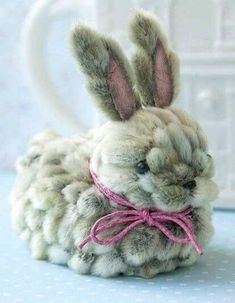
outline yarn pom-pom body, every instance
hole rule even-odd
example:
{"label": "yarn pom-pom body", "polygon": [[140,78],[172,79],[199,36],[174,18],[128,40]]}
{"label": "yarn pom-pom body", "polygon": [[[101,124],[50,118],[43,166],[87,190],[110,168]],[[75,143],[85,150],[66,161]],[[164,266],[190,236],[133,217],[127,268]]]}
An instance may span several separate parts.
{"label": "yarn pom-pom body", "polygon": [[[115,203],[101,192],[94,183],[90,171],[94,172],[105,187],[129,201],[138,209],[157,210],[170,213],[179,212],[188,207],[192,208],[190,219],[194,228],[195,241],[204,248],[212,236],[213,228],[211,223],[212,207],[210,203],[217,197],[217,188],[212,179],[214,172],[213,158],[208,154],[206,138],[200,126],[185,111],[170,106],[178,91],[178,61],[176,55],[168,48],[166,40],[154,18],[142,11],[135,15],[130,24],[131,39],[138,47],[131,66],[115,41],[103,36],[84,26],[78,25],[73,29],[72,42],[74,54],[87,78],[89,89],[95,98],[96,103],[112,120],[80,137],[65,138],[51,131],[43,132],[32,139],[28,151],[17,163],[18,177],[12,193],[12,216],[14,227],[21,238],[29,243],[33,258],[48,260],[57,264],[66,264],[75,271],[81,274],[91,274],[108,277],[120,274],[152,277],[161,272],[173,270],[177,267],[191,265],[197,260],[197,254],[190,242],[179,243],[170,239],[159,229],[144,223],[137,226],[117,242],[104,245],[89,240],[81,249],[77,244],[82,242],[88,236],[97,220],[108,214],[125,208]],[[186,235],[178,224],[164,221],[164,227],[177,237],[182,238]],[[103,231],[100,236],[104,239],[126,227],[125,224]]]}

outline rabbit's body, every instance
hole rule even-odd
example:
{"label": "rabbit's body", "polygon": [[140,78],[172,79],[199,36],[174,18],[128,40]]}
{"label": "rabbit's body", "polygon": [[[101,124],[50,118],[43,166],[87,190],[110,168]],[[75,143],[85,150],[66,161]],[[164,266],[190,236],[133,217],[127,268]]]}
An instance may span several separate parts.
{"label": "rabbit's body", "polygon": [[[18,180],[12,194],[12,211],[14,224],[21,237],[29,242],[33,257],[39,259],[48,259],[55,263],[66,264],[77,272],[106,276],[112,276],[121,274],[151,277],[160,272],[173,270],[178,266],[190,265],[196,261],[195,241],[203,247],[207,244],[212,234],[210,202],[214,200],[217,194],[217,187],[211,179],[214,173],[213,159],[207,153],[207,145],[205,136],[199,125],[183,111],[169,106],[176,95],[178,88],[178,62],[174,53],[168,49],[164,36],[155,20],[147,14],[140,12],[135,17],[131,25],[132,40],[138,45],[138,51],[134,58],[135,78],[128,62],[115,42],[83,26],[78,26],[73,30],[72,41],[75,55],[88,79],[89,88],[99,105],[113,121],[107,123],[83,137],[67,139],[50,132],[43,133],[34,138],[28,151],[18,164],[19,173]],[[98,244],[94,236],[83,246],[74,243],[81,243],[93,230],[94,223],[108,214],[114,215],[112,223],[120,220],[114,216],[121,214],[126,215],[125,207],[119,205],[102,192],[91,176],[91,172],[95,174],[106,189],[126,200],[145,217],[143,222],[121,237],[115,236],[130,225],[129,221],[118,226],[114,224],[110,230],[100,229],[99,241],[112,236],[119,239],[108,243]],[[183,224],[168,218],[188,208],[192,210],[190,222]],[[167,214],[156,223],[150,215],[154,212]]]}
{"label": "rabbit's body", "polygon": [[[48,259],[55,263],[68,264],[71,268],[80,273],[92,273],[104,276],[116,275],[120,273],[139,275],[149,277],[159,272],[171,270],[178,266],[193,264],[196,259],[196,254],[190,244],[178,244],[170,241],[156,229],[143,224],[134,230],[119,243],[105,246],[89,242],[80,252],[75,245],[75,241],[83,239],[88,233],[91,227],[99,217],[119,207],[106,199],[95,187],[89,171],[89,158],[98,174],[100,173],[99,162],[101,157],[108,164],[112,163],[115,172],[109,171],[107,175],[103,173],[105,183],[117,193],[124,193],[127,198],[139,206],[148,208],[161,207],[158,203],[158,198],[148,188],[148,194],[142,189],[148,186],[146,180],[142,180],[140,184],[125,181],[125,177],[130,180],[129,175],[133,174],[133,169],[128,165],[142,158],[141,153],[146,153],[155,168],[162,172],[162,167],[157,168],[159,159],[153,153],[167,149],[167,155],[172,157],[168,162],[168,172],[158,180],[159,184],[166,182],[166,178],[176,178],[176,173],[179,168],[187,174],[193,173],[186,162],[188,156],[191,163],[196,161],[197,155],[205,144],[204,137],[196,123],[189,119],[185,113],[179,110],[153,109],[140,111],[124,124],[120,122],[109,122],[99,129],[90,132],[86,137],[66,139],[51,132],[42,133],[34,138],[28,151],[19,163],[19,176],[13,195],[13,214],[15,226],[21,237],[29,242],[33,258]],[[204,247],[212,235],[211,216],[211,208],[209,204],[197,206],[197,195],[193,199],[186,201],[184,195],[177,192],[177,188],[173,190],[171,198],[175,207],[179,209],[188,205],[196,205],[193,215],[197,238]],[[182,135],[182,140],[186,140],[184,148],[171,146],[173,138],[170,134],[173,126],[181,135],[194,130],[198,141],[196,146]],[[121,165],[125,165],[125,174],[120,174],[120,169]],[[209,167],[204,166],[204,175]],[[130,155],[130,148],[134,151],[134,155]],[[187,142],[192,150],[187,150]],[[207,194],[208,201],[212,198]],[[170,228],[176,228],[173,224]]]}

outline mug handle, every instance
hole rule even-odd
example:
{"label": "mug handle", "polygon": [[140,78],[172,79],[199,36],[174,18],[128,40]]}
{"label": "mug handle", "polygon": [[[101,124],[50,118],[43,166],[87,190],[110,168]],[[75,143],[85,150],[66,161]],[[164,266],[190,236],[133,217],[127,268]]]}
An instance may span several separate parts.
{"label": "mug handle", "polygon": [[67,131],[71,132],[82,133],[86,131],[86,127],[79,122],[76,116],[66,105],[62,98],[57,91],[55,86],[49,75],[49,73],[45,58],[44,51],[49,32],[53,19],[55,19],[58,14],[58,10],[53,9],[53,5],[58,5],[59,0],[37,0],[30,10],[27,16],[23,27],[22,38],[22,51],[23,61],[25,66],[26,76],[28,79],[29,85],[38,96],[40,101],[44,102],[48,109],[50,110],[57,121],[62,121]]}

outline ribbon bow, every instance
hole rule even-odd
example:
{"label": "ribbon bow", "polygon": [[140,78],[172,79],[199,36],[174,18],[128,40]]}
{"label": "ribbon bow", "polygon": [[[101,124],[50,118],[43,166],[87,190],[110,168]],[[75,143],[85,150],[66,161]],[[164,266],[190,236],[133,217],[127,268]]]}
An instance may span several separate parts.
{"label": "ribbon bow", "polygon": [[[153,209],[140,209],[121,196],[113,192],[100,182],[96,174],[91,169],[90,173],[97,188],[104,196],[120,205],[125,206],[127,209],[113,211],[97,220],[92,227],[88,236],[81,242],[77,244],[78,248],[82,249],[84,245],[91,241],[103,245],[114,244],[122,239],[132,230],[137,226],[141,224],[146,224],[159,230],[169,239],[177,243],[182,244],[191,243],[192,246],[200,256],[203,252],[202,247],[197,242],[195,238],[193,225],[189,215],[192,213],[193,208],[189,207],[179,212],[169,212]],[[171,222],[172,222],[179,226],[184,232],[184,237],[179,237],[173,234],[173,233],[165,224]],[[113,228],[119,229],[109,236],[103,239],[97,238],[101,233]]]}

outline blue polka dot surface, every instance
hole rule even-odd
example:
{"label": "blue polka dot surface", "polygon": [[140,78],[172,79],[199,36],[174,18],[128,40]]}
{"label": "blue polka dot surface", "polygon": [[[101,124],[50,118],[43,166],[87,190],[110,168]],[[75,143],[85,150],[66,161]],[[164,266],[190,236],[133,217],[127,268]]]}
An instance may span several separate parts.
{"label": "blue polka dot surface", "polygon": [[15,177],[11,174],[0,174],[0,192],[1,196],[0,211],[0,303],[60,303],[64,302],[77,303],[103,303],[108,302],[117,303],[121,302],[136,303],[160,303],[164,302],[171,303],[197,302],[210,303],[235,302],[235,212],[223,211],[215,211],[214,217],[215,235],[211,243],[203,255],[196,264],[190,267],[177,269],[175,272],[162,274],[151,280],[146,280],[141,278],[125,277],[106,279],[90,276],[80,276],[67,268],[42,261],[32,260],[26,245],[16,237],[10,226],[8,196]]}

